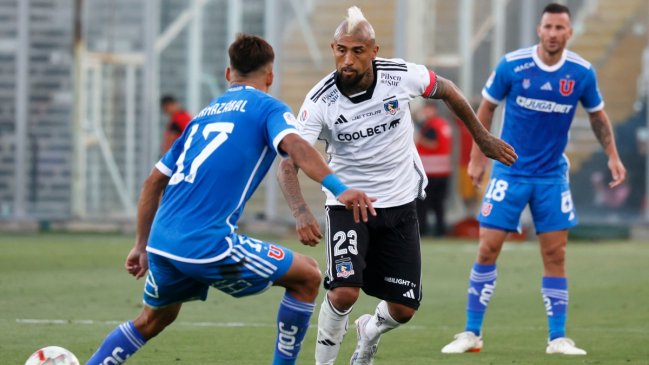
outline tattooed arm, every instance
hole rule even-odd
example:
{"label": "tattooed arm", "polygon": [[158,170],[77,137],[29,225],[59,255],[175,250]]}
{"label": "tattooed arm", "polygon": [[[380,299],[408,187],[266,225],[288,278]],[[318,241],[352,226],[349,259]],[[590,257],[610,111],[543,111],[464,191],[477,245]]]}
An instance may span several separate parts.
{"label": "tattooed arm", "polygon": [[277,176],[282,193],[296,220],[296,230],[301,243],[311,246],[317,245],[322,237],[322,234],[317,220],[312,213],[303,196],[300,187],[298,176],[298,168],[291,159],[280,160]]}
{"label": "tattooed arm", "polygon": [[626,170],[619,157],[610,120],[604,110],[600,110],[600,111],[589,113],[589,117],[592,129],[599,142],[602,146],[605,152],[609,158],[608,165],[613,180],[609,184],[610,188],[620,185],[626,179]]}
{"label": "tattooed arm", "polygon": [[435,93],[431,98],[443,100],[450,110],[454,112],[462,121],[466,125],[474,140],[486,156],[499,161],[509,166],[514,163],[517,158],[513,148],[505,142],[493,136],[481,123],[473,111],[469,103],[452,81],[438,76],[437,83],[437,89]]}

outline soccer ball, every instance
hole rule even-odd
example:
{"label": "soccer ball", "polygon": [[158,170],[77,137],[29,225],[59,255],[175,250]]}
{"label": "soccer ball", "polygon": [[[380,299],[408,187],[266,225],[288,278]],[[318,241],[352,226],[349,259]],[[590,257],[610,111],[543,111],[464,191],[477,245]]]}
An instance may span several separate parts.
{"label": "soccer ball", "polygon": [[25,365],[79,365],[79,361],[73,353],[64,348],[56,346],[49,346],[38,350],[31,355],[26,361]]}

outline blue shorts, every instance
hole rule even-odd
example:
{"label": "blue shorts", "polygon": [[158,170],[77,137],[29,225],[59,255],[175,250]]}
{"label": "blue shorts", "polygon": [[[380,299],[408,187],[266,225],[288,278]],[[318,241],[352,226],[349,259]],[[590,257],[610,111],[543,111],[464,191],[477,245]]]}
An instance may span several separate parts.
{"label": "blue shorts", "polygon": [[211,263],[187,263],[148,252],[149,268],[144,289],[144,303],[148,306],[155,308],[160,308],[176,303],[180,303],[195,300],[205,300],[210,286],[234,297],[241,297],[261,293],[267,289],[287,272],[293,262],[293,252],[288,249],[277,244],[261,241],[242,235],[231,235],[232,247],[229,255],[218,261]]}
{"label": "blue shorts", "polygon": [[485,192],[478,220],[482,227],[497,229],[513,232],[521,232],[520,217],[525,205],[529,204],[537,234],[542,233],[567,229],[574,227],[578,222],[572,199],[568,182],[556,183],[533,182],[502,174],[493,174]]}

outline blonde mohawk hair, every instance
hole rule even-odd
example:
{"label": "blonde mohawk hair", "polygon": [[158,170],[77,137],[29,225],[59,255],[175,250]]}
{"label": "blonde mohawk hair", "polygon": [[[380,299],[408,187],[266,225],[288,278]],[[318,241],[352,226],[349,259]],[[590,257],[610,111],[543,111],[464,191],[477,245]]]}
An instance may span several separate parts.
{"label": "blonde mohawk hair", "polygon": [[345,20],[347,24],[346,29],[346,34],[351,35],[357,31],[357,27],[361,24],[368,24],[368,35],[371,39],[375,39],[375,33],[369,22],[367,20],[358,6],[353,6],[347,9],[347,16]]}

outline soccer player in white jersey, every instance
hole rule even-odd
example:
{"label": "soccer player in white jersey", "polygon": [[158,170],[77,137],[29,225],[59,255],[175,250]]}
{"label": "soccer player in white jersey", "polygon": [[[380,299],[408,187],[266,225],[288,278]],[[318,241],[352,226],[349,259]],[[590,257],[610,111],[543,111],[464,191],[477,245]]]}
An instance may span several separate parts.
{"label": "soccer player in white jersey", "polygon": [[[519,158],[510,168],[495,162],[479,215],[480,235],[478,255],[470,274],[465,331],[456,335],[454,340],[442,349],[443,353],[478,352],[482,347],[482,323],[488,303],[495,290],[497,273],[496,262],[508,232],[518,231],[521,211],[529,204],[538,236],[544,268],[541,291],[547,314],[549,331],[546,352],[550,354],[585,355],[586,351],[576,347],[573,341],[566,337],[566,320],[568,300],[568,288],[564,261],[569,229],[578,223],[572,202],[568,178],[568,161],[563,153],[568,141],[568,133],[578,101],[587,110],[594,133],[609,157],[608,166],[612,175],[611,188],[624,182],[626,171],[618,155],[611,125],[606,113],[592,65],[576,54],[566,49],[566,44],[572,34],[569,9],[561,4],[549,4],[544,9],[537,31],[540,41],[538,45],[512,52],[503,57],[483,89],[483,98],[477,115],[487,128],[491,126],[494,110],[505,99],[504,123],[502,129],[502,138],[516,148]],[[479,185],[486,169],[488,161],[474,144],[468,171],[475,184]]]}
{"label": "soccer player in white jersey", "polygon": [[[510,146],[490,134],[479,122],[466,100],[454,85],[423,66],[396,59],[377,58],[378,49],[373,28],[356,6],[348,9],[348,16],[336,29],[331,46],[337,69],[319,82],[307,95],[298,117],[300,134],[312,144],[318,139],[326,140],[329,165],[346,185],[363,190],[376,197],[377,216],[370,217],[367,222],[355,223],[347,210],[336,201],[332,193],[326,190],[326,239],[327,265],[325,286],[328,291],[319,313],[316,352],[316,364],[333,364],[347,329],[348,317],[362,289],[366,293],[381,300],[373,315],[364,314],[356,322],[358,344],[351,360],[352,365],[371,364],[381,334],[409,321],[419,306],[422,295],[420,245],[415,199],[422,196],[427,180],[415,147],[409,103],[415,97],[442,99],[465,123],[486,154],[508,165],[515,161],[516,155]],[[319,225],[306,205],[299,191],[296,167],[287,159],[279,169],[280,184],[297,220],[298,233],[303,243],[316,245],[321,237]]]}
{"label": "soccer player in white jersey", "polygon": [[[266,94],[273,80],[272,64],[274,59],[272,47],[260,37],[240,34],[229,48],[230,65],[225,72],[230,88],[223,95],[215,99],[193,119],[183,134],[157,164],[144,185],[139,202],[136,242],[126,260],[125,267],[136,279],[146,275],[143,310],[135,320],[124,323],[111,332],[87,364],[91,365],[122,364],[147,342],[175,320],[183,302],[206,299],[209,286],[236,298],[261,293],[274,284],[286,289],[277,314],[277,334],[272,365],[295,365],[314,305],[321,279],[317,263],[312,259],[276,244],[237,234],[236,225],[245,205],[267,172],[277,154],[290,158],[306,171],[307,175],[332,190],[340,202],[353,208],[353,214],[357,220],[367,220],[368,213],[375,214],[370,198],[361,191],[347,188],[333,173],[316,150],[296,133],[294,116],[284,103]],[[204,363],[217,363],[216,350],[213,352]]]}

